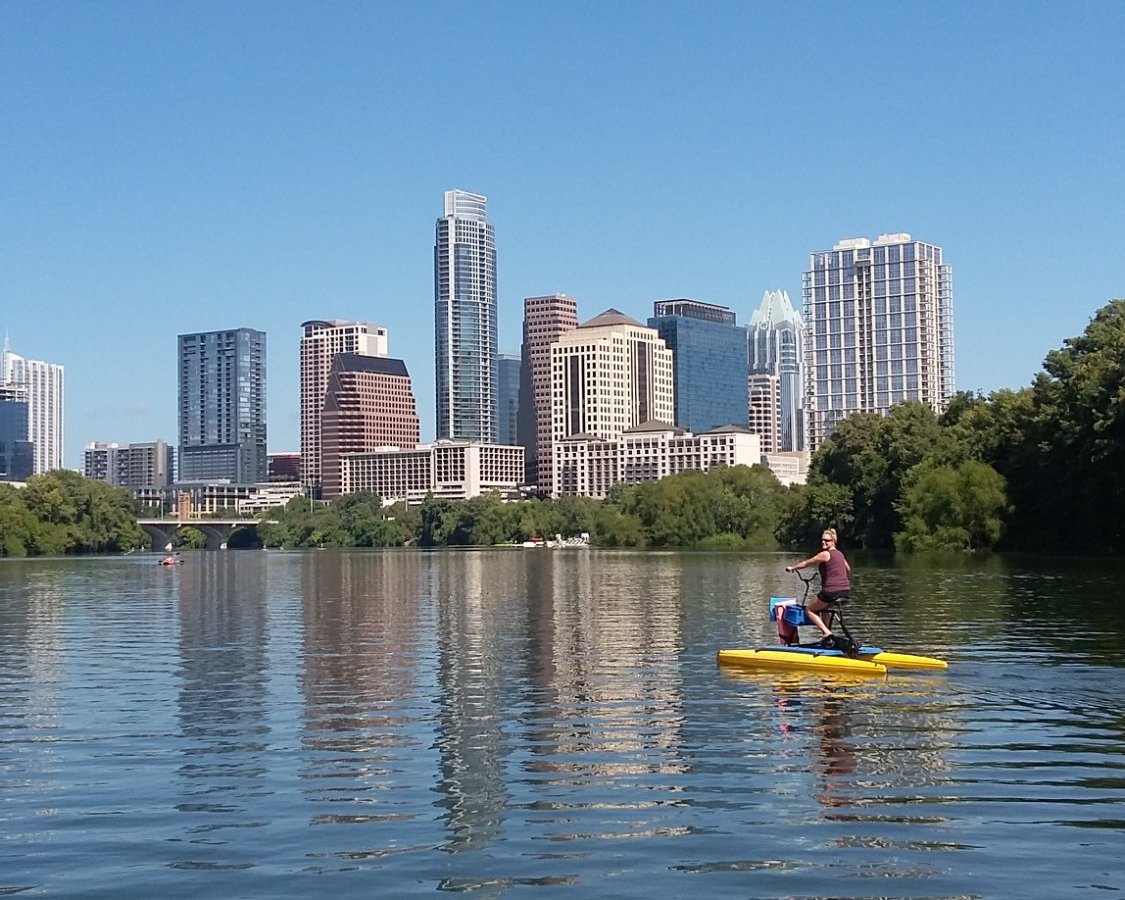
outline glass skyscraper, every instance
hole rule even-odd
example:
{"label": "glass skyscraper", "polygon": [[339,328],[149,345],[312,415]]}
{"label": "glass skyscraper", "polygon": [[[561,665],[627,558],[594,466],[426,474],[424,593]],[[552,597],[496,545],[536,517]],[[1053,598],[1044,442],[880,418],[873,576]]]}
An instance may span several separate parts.
{"label": "glass skyscraper", "polygon": [[[803,347],[804,325],[800,315],[793,307],[786,291],[766,291],[758,308],[751,315],[748,326],[748,364],[752,383],[751,392],[761,399],[776,395],[776,409],[772,411],[776,418],[769,431],[776,434],[777,446],[770,446],[769,450],[796,451],[805,449],[803,362]],[[776,380],[776,385],[770,386],[770,377]]]}
{"label": "glass skyscraper", "polygon": [[0,383],[0,481],[26,481],[33,473],[34,458],[33,443],[28,440],[29,426],[29,407],[26,388],[13,384]]}
{"label": "glass skyscraper", "polygon": [[227,481],[240,484],[265,483],[267,472],[266,441],[266,341],[264,332],[246,328],[232,330],[178,335],[179,425],[179,482]]}
{"label": "glass skyscraper", "polygon": [[944,411],[954,391],[952,273],[940,247],[912,239],[908,233],[883,234],[873,241],[861,237],[840,241],[831,250],[814,252],[804,277],[806,386],[809,409],[809,449],[814,450],[830,435],[839,421],[856,412],[884,413],[894,404],[909,400],[923,401],[938,413]]}
{"label": "glass skyscraper", "polygon": [[444,194],[444,217],[437,219],[434,255],[435,281],[436,438],[496,442],[498,429],[497,358],[496,257],[493,227],[486,218],[486,196],[453,189]]}
{"label": "glass skyscraper", "polygon": [[654,316],[648,320],[649,327],[654,328],[674,355],[674,374],[675,424],[694,433],[700,433],[722,425],[733,424],[745,427],[749,420],[747,383],[746,328],[736,325],[734,312],[725,307],[690,299],[661,300],[654,303]]}
{"label": "glass skyscraper", "polygon": [[497,359],[497,397],[498,423],[497,442],[503,445],[516,445],[518,441],[517,436],[520,393],[521,359],[519,354],[500,353]]}

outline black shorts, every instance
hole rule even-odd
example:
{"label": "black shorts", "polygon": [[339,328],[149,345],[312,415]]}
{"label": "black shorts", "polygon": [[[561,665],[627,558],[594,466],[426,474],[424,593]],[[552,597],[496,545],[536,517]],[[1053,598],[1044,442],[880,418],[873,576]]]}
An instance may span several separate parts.
{"label": "black shorts", "polygon": [[817,599],[826,604],[830,605],[839,601],[843,601],[848,599],[850,591],[846,590],[842,591],[826,591],[822,590],[817,595]]}

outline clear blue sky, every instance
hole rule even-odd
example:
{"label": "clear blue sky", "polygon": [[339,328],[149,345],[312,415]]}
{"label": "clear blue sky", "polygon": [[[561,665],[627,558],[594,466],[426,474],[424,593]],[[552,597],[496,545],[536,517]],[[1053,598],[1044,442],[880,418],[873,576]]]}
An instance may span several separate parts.
{"label": "clear blue sky", "polygon": [[245,326],[267,331],[269,449],[299,448],[298,350],[300,322],[318,317],[373,321],[389,327],[391,355],[405,359],[414,381],[424,440],[434,437],[432,244],[443,191],[455,187],[487,194],[497,241],[501,349],[518,353],[523,297],[557,291],[576,296],[583,321],[612,306],[644,321],[655,299],[686,296],[730,306],[744,323],[767,289],[786,289],[796,304],[810,253],[845,237],[903,231],[942,246],[954,269],[957,388],[988,391],[1029,385],[1048,351],[1081,333],[1097,308],[1125,291],[1125,2],[888,4],[882,3],[438,2],[10,2],[0,5],[0,324],[16,353],[66,365],[66,464],[78,467],[86,441],[176,441],[176,334]]}

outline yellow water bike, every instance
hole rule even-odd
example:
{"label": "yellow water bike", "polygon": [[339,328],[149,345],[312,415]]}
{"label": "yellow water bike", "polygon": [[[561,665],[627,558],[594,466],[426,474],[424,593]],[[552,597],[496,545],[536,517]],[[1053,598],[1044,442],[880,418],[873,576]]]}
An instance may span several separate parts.
{"label": "yellow water bike", "polygon": [[834,634],[811,644],[799,643],[799,626],[814,624],[808,615],[807,600],[815,574],[805,578],[796,570],[795,575],[805,584],[802,598],[770,598],[769,618],[778,626],[779,644],[752,649],[722,649],[717,652],[719,665],[758,669],[818,671],[827,673],[885,675],[889,668],[924,670],[944,670],[948,666],[944,660],[922,656],[889,652],[877,647],[863,645],[854,639],[845,622],[843,609],[848,597],[837,599],[818,615]]}

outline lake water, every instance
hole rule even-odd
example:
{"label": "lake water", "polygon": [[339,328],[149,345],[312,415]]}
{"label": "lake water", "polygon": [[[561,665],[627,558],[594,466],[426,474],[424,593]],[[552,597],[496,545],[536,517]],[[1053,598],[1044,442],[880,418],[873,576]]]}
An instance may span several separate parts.
{"label": "lake water", "polygon": [[176,568],[161,568],[154,557],[0,562],[0,895],[103,898],[406,897],[449,891],[480,897],[956,898],[1125,896],[1125,609],[1119,597],[1125,566],[1104,562],[859,559],[849,625],[866,642],[948,659],[947,673],[894,673],[878,679],[743,673],[716,667],[716,649],[773,642],[766,598],[800,588],[778,555],[536,550],[452,552],[198,552]]}

